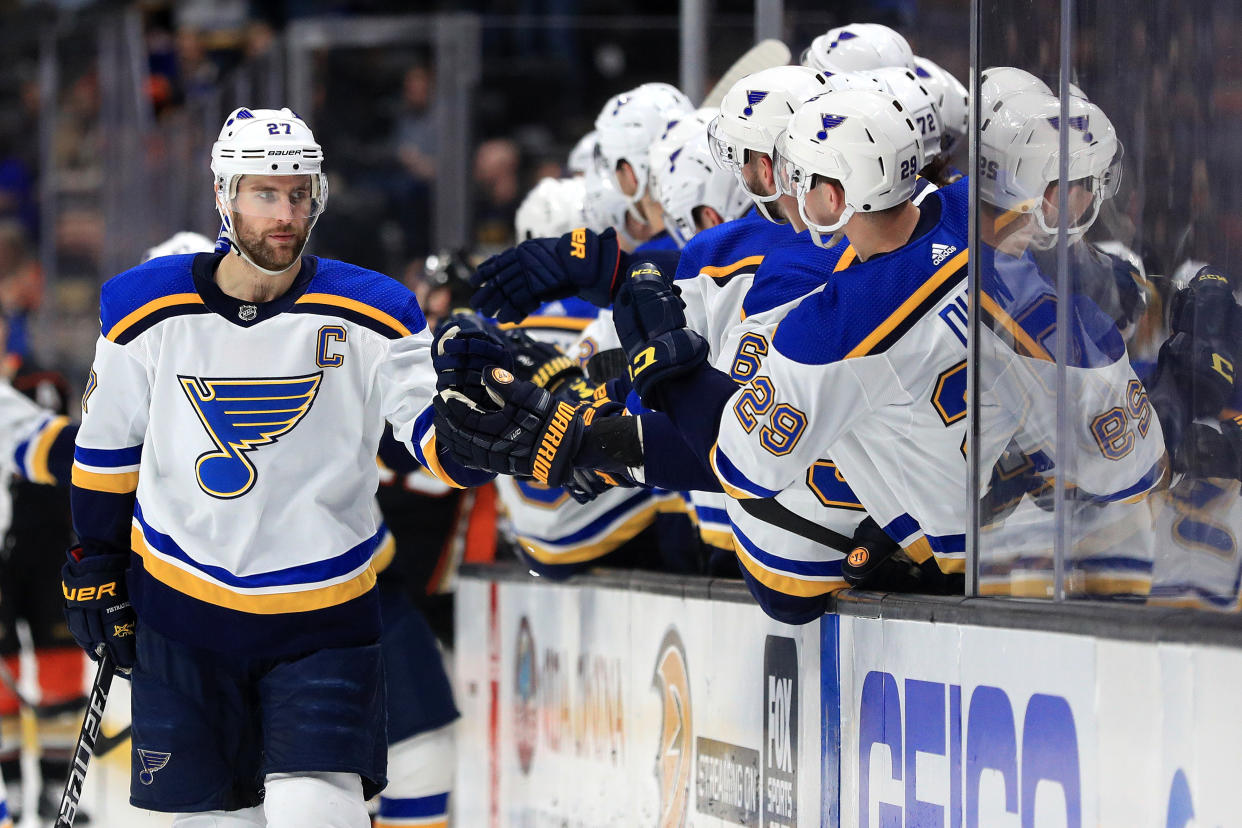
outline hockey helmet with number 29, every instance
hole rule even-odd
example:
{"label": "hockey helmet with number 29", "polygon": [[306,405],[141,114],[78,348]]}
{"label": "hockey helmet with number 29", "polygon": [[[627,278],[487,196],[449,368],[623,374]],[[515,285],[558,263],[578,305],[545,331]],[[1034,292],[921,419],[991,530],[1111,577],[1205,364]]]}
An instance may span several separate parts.
{"label": "hockey helmet with number 29", "polygon": [[[217,207],[224,225],[221,234],[236,252],[262,272],[272,276],[283,272],[259,267],[238,245],[234,233],[232,213],[259,218],[278,218],[291,215],[296,219],[308,221],[307,234],[326,205],[328,193],[327,179],[322,170],[322,150],[306,123],[289,109],[252,109],[243,107],[234,110],[226,120],[211,152],[211,169],[213,173]],[[288,207],[279,196],[262,199],[238,199],[238,183],[244,175],[265,176],[306,176],[308,188],[305,192],[294,191],[288,198]]]}
{"label": "hockey helmet with number 29", "polygon": [[[901,204],[912,197],[923,160],[918,131],[901,102],[886,92],[866,90],[848,90],[825,93],[804,103],[792,116],[785,131],[777,138],[775,162],[778,183],[783,193],[796,198],[800,216],[810,230],[814,244],[827,249],[838,243],[849,220],[858,212],[878,212]],[[816,175],[839,181],[844,192],[845,207],[836,223],[821,226],[807,217],[806,197],[815,184]]]}

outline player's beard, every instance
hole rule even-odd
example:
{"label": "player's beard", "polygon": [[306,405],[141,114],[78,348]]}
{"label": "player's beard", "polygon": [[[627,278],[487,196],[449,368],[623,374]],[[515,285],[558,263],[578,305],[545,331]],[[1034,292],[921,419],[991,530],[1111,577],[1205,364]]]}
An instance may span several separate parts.
{"label": "player's beard", "polygon": [[[267,227],[261,231],[249,228],[242,214],[234,213],[233,221],[236,232],[235,242],[258,267],[273,271],[283,271],[288,269],[300,255],[306,244],[309,233],[309,221],[294,221]],[[295,237],[293,245],[279,247],[271,243],[267,238],[270,233],[292,233]]]}

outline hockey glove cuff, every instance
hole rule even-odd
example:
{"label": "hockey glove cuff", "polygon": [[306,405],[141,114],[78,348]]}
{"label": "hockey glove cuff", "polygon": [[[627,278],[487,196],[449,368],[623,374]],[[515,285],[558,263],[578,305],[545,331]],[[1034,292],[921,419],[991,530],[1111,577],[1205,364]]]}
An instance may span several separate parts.
{"label": "hockey glove cuff", "polygon": [[544,302],[576,295],[601,307],[608,307],[616,290],[621,260],[621,253],[614,229],[610,228],[599,234],[579,228],[557,239],[532,239],[487,260],[479,267],[470,283],[477,289],[470,303],[478,310],[503,322],[517,322],[529,315]]}
{"label": "hockey glove cuff", "polygon": [[[583,378],[584,373],[577,361],[567,355],[554,344],[535,340],[522,330],[516,328],[501,332],[513,357],[513,372],[517,379],[530,382],[556,395],[563,384]],[[580,400],[582,392],[573,393],[574,400]],[[586,393],[588,399],[590,395],[589,389]]]}
{"label": "hockey glove cuff", "polygon": [[135,636],[137,617],[129,601],[126,580],[129,556],[122,554],[105,554],[83,557],[81,547],[75,547],[68,551],[68,560],[62,568],[62,589],[65,602],[65,615],[69,629],[75,640],[96,661],[106,647],[118,668],[127,669],[134,665],[136,658]]}
{"label": "hockey glove cuff", "polygon": [[485,370],[497,365],[511,371],[514,362],[505,340],[493,325],[474,314],[460,313],[448,317],[437,328],[432,345],[432,362],[437,375],[437,391],[452,390],[465,395],[477,404],[484,404],[488,398],[482,387],[482,377]]}
{"label": "hockey glove cuff", "polygon": [[618,293],[614,308],[614,320],[619,338],[630,361],[629,369],[634,388],[645,406],[658,409],[656,390],[661,382],[691,371],[707,359],[708,347],[703,337],[685,327],[684,303],[664,274],[653,264],[641,263],[633,267]]}

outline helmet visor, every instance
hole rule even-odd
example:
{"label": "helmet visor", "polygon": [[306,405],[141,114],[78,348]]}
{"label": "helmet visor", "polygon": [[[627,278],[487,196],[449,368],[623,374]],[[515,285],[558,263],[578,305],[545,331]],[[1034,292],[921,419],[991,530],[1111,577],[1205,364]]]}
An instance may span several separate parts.
{"label": "helmet visor", "polygon": [[774,175],[779,193],[799,198],[809,189],[811,174],[795,162],[790,159],[788,149],[789,145],[788,132],[782,131],[776,140],[773,156]]}
{"label": "helmet visor", "polygon": [[242,175],[232,184],[227,206],[234,212],[250,217],[276,220],[297,221],[311,220],[323,212],[327,195],[327,181],[322,174],[301,175]]}

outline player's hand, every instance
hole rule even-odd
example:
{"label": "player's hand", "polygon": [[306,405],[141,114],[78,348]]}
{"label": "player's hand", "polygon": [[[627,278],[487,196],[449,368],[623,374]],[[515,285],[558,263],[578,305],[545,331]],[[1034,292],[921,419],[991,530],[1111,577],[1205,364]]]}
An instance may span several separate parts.
{"label": "player's hand", "polygon": [[96,661],[106,648],[118,669],[130,669],[136,661],[135,639],[137,616],[129,601],[126,580],[129,556],[122,554],[102,554],[83,557],[81,546],[68,551],[68,559],[62,570],[62,589],[65,601],[65,614],[69,629],[75,640]]}
{"label": "player's hand", "polygon": [[517,380],[508,370],[495,367],[484,373],[483,386],[490,399],[488,405],[481,406],[453,391],[442,392],[433,399],[437,440],[446,446],[455,460],[464,465],[497,473],[530,478],[550,487],[561,487],[573,474],[573,458],[581,444],[587,426],[582,415],[591,408],[555,399],[550,393],[530,382]]}
{"label": "player's hand", "polygon": [[513,357],[513,373],[519,380],[528,381],[556,395],[562,385],[585,375],[577,360],[570,357],[554,344],[536,340],[518,327],[501,332]]}
{"label": "player's hand", "polygon": [[667,277],[652,263],[642,263],[634,266],[618,292],[613,308],[614,322],[621,343],[630,361],[629,370],[635,390],[646,407],[657,408],[656,391],[661,382],[691,371],[707,359],[708,347],[703,337],[685,327],[684,304]]}
{"label": "player's hand", "polygon": [[1159,359],[1167,364],[1189,406],[1191,417],[1215,417],[1233,396],[1236,376],[1236,340],[1241,327],[1238,323],[1240,313],[1229,280],[1215,268],[1204,266],[1170,301],[1170,326],[1174,334],[1162,346]]}
{"label": "player's hand", "polygon": [[448,317],[437,327],[432,345],[432,362],[437,375],[437,391],[452,390],[465,395],[477,404],[484,404],[488,398],[482,387],[482,375],[485,370],[497,365],[508,370],[513,369],[513,359],[504,339],[494,325],[472,313],[457,313]]}
{"label": "player's hand", "polygon": [[599,234],[583,229],[574,230],[558,239],[532,239],[490,258],[479,266],[470,283],[477,289],[471,300],[472,306],[484,314],[506,322],[519,322],[545,302],[577,295],[601,307],[608,307],[616,290],[621,260],[621,253],[614,229],[610,228]]}
{"label": "player's hand", "polygon": [[1237,417],[1219,422],[1219,429],[1202,423],[1192,423],[1186,430],[1185,438],[1176,446],[1172,456],[1173,472],[1188,474],[1198,478],[1242,479],[1242,425]]}

